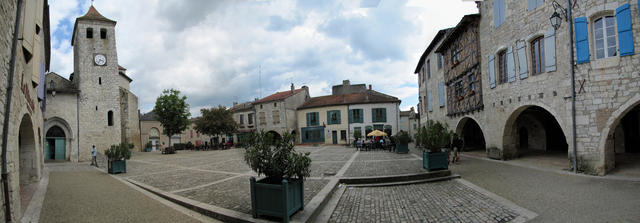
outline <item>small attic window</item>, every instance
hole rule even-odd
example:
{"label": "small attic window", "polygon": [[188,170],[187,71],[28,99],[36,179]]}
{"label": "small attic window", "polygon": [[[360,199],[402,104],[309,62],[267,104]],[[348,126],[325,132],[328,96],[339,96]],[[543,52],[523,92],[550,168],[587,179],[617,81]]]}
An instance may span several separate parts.
{"label": "small attic window", "polygon": [[93,38],[93,29],[91,28],[87,28],[86,31],[86,38]]}
{"label": "small attic window", "polygon": [[102,39],[106,39],[107,37],[107,30],[105,28],[101,28],[100,31],[100,38]]}

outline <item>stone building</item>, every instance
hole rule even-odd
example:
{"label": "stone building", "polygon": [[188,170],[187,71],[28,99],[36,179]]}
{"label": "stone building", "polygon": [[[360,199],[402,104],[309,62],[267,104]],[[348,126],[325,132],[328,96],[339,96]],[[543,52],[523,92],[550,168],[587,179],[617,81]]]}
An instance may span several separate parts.
{"label": "stone building", "polygon": [[126,69],[118,65],[117,51],[115,41],[115,29],[116,21],[105,18],[92,5],[86,14],[76,19],[71,42],[74,50],[74,71],[70,76],[68,80],[54,73],[46,74],[47,92],[47,110],[44,119],[45,146],[44,150],[45,160],[69,160],[74,162],[90,160],[92,144],[96,146],[100,153],[112,146],[121,143],[132,143],[136,149],[141,149],[138,103],[137,96],[130,91],[130,83],[132,79],[126,75]]}
{"label": "stone building", "polygon": [[252,102],[247,102],[238,104],[237,102],[234,102],[233,107],[229,110],[233,112],[233,118],[237,125],[237,130],[235,134],[234,132],[233,138],[233,142],[240,142],[245,134],[256,131],[257,127],[255,116],[256,113]]}
{"label": "stone building", "polygon": [[306,101],[309,99],[309,91],[307,86],[303,86],[299,89],[295,89],[293,83],[290,90],[281,92],[277,92],[273,94],[253,102],[254,109],[257,116],[257,130],[274,133],[274,137],[281,137],[282,134],[286,133],[297,134],[297,125],[298,121],[296,115],[296,109]]}
{"label": "stone building", "polygon": [[[637,153],[640,143],[640,91],[639,56],[634,52],[640,45],[640,20],[637,1],[621,0],[598,1],[594,0],[573,1],[569,7],[564,1],[514,0],[490,0],[478,2],[481,18],[478,25],[480,58],[481,87],[483,110],[455,114],[456,108],[446,108],[455,113],[443,118],[437,118],[448,123],[460,134],[465,135],[468,131],[481,132],[489,157],[500,159],[513,159],[534,154],[557,159],[568,168],[573,168],[574,148],[578,171],[601,175],[639,160]],[[555,27],[551,24],[550,19],[556,12],[562,22]],[[565,10],[571,7],[572,16],[565,19]],[[572,105],[572,92],[575,92],[575,111]],[[573,89],[571,79],[573,70],[575,77]],[[569,33],[570,25],[574,31],[574,36]],[[465,128],[470,123],[477,127]]]}
{"label": "stone building", "polygon": [[177,143],[186,143],[191,142],[195,146],[209,144],[212,137],[201,133],[195,129],[194,118],[189,119],[191,122],[183,132],[169,137],[165,135],[161,123],[155,119],[153,111],[140,116],[140,140],[145,145],[150,142],[152,151],[156,151],[168,146],[172,146]]}
{"label": "stone building", "polygon": [[[446,92],[444,89],[444,76],[443,72],[444,63],[442,54],[435,52],[440,45],[442,41],[453,28],[447,28],[439,31],[423,53],[414,72],[414,73],[418,74],[419,86],[419,99],[418,112],[420,114],[420,124],[424,125],[431,116],[434,119],[443,119],[446,115],[446,105],[445,101],[446,97]],[[437,99],[438,103],[434,103]]]}
{"label": "stone building", "polygon": [[6,222],[18,222],[29,203],[32,194],[43,173],[43,119],[44,102],[45,98],[44,77],[50,66],[50,41],[49,8],[47,0],[30,0],[24,1],[8,0],[0,2],[0,43],[2,50],[0,57],[0,68],[4,74],[0,76],[0,101],[2,112],[0,112],[0,123],[2,123],[2,163],[1,168],[3,175],[0,196],[2,207],[0,211],[0,218]]}
{"label": "stone building", "polygon": [[385,131],[388,135],[392,135],[396,134],[399,128],[399,99],[373,90],[371,88],[367,89],[364,84],[356,85],[350,85],[349,81],[345,80],[342,85],[333,86],[334,91],[332,95],[316,97],[311,98],[303,104],[297,108],[298,131],[301,133],[299,139],[303,143],[348,144],[352,142],[357,134],[363,136],[374,130]]}
{"label": "stone building", "polygon": [[413,107],[408,111],[400,111],[399,120],[399,130],[403,131],[408,133],[410,137],[414,140],[416,139],[416,135],[419,129],[420,125],[420,117],[418,113],[416,113]]}

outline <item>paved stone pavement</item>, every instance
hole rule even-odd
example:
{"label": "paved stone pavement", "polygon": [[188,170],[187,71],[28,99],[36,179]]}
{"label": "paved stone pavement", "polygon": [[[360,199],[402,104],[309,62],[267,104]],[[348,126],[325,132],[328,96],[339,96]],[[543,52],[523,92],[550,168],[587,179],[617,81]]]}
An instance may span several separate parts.
{"label": "paved stone pavement", "polygon": [[[195,213],[189,215],[165,205],[165,201],[160,201],[153,199],[136,189],[123,183],[107,174],[89,166],[88,163],[57,163],[46,165],[49,170],[49,180],[46,193],[40,214],[39,222],[196,222],[212,220]],[[177,207],[181,210],[185,208]]]}
{"label": "paved stone pavement", "polygon": [[[158,152],[135,152],[131,159],[127,161],[127,173],[116,175],[132,182],[145,184],[169,193],[193,200],[246,214],[251,214],[249,178],[256,175],[246,164],[243,159],[243,149],[230,149],[211,151],[180,151],[176,154],[163,155]],[[379,176],[418,173],[424,173],[418,158],[410,154],[397,154],[386,151],[357,151],[353,148],[340,146],[300,146],[295,149],[301,152],[310,152],[312,160],[311,175],[305,182],[305,204],[308,204],[324,187],[334,187],[328,182],[343,176]],[[106,169],[104,158],[101,162],[101,167]]]}
{"label": "paved stone pavement", "polygon": [[342,195],[339,202],[331,216],[328,222],[508,222],[515,219],[519,214],[513,210],[474,190],[454,180],[421,184],[403,185],[384,187],[356,187],[348,186]]}

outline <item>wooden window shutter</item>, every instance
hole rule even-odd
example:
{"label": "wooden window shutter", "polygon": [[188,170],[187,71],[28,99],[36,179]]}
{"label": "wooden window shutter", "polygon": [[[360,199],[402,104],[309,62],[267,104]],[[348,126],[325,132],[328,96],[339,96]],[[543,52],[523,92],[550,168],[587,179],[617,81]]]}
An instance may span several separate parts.
{"label": "wooden window shutter", "polygon": [[513,47],[509,45],[506,56],[507,62],[507,68],[508,82],[513,82],[516,80],[515,75],[515,67],[513,51]]}
{"label": "wooden window shutter", "polygon": [[518,41],[517,43],[516,41],[516,46],[518,58],[518,67],[519,77],[520,79],[524,79],[528,77],[528,67],[526,55],[526,45],[524,41]]}
{"label": "wooden window shutter", "polygon": [[488,65],[489,79],[490,84],[490,88],[495,88],[496,84],[495,73],[495,56],[493,55],[489,55]]}
{"label": "wooden window shutter", "polygon": [[588,36],[588,30],[587,21],[586,17],[579,17],[574,19],[575,40],[576,48],[577,64],[585,63],[590,61],[589,47]]}
{"label": "wooden window shutter", "polygon": [[629,3],[627,3],[616,9],[616,18],[618,35],[619,49],[620,56],[625,56],[634,54],[634,46],[633,33],[631,19],[630,11],[630,7]]}

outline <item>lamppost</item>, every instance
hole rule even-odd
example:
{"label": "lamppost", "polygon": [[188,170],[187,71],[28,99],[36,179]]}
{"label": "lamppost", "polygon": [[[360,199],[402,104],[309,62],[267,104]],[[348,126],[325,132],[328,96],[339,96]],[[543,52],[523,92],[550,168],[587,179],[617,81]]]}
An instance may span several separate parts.
{"label": "lamppost", "polygon": [[558,30],[562,23],[562,19],[569,23],[568,27],[569,35],[570,61],[571,92],[571,102],[572,124],[572,130],[573,160],[573,172],[577,174],[577,156],[576,123],[575,100],[575,80],[573,46],[573,27],[570,22],[572,20],[571,9],[571,1],[567,0],[567,8],[565,8],[556,1],[555,0],[551,3],[554,9],[554,12],[549,19],[552,26],[554,30]]}

